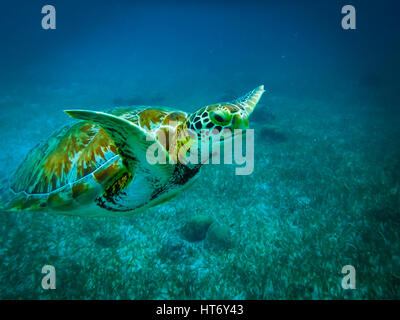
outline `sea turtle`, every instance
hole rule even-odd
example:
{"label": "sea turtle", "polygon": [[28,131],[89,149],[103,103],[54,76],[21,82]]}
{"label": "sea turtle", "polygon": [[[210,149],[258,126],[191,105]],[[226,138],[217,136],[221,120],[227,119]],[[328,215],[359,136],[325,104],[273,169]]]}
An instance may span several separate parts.
{"label": "sea turtle", "polygon": [[[141,211],[166,201],[190,185],[199,173],[202,164],[180,163],[176,157],[171,161],[172,155],[185,141],[199,139],[201,130],[211,135],[226,129],[248,129],[250,115],[259,101],[264,91],[264,87],[260,86],[235,101],[206,106],[191,114],[185,112],[155,107],[139,107],[117,108],[106,113],[86,110],[69,110],[65,111],[70,117],[82,120],[66,126],[52,135],[47,141],[31,150],[0,194],[0,209],[7,211],[32,210],[44,210],[55,214],[89,216],[121,216]],[[148,150],[155,147],[154,157],[165,156],[169,161],[165,163],[152,163]],[[195,137],[182,133],[189,129],[194,131]]]}

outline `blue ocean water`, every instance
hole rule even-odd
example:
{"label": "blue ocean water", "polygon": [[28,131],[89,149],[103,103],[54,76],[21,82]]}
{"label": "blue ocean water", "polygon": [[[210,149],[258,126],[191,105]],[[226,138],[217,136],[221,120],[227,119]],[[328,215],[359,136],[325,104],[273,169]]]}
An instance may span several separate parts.
{"label": "blue ocean water", "polygon": [[[250,176],[237,176],[231,165],[205,166],[196,184],[172,200],[139,214],[117,219],[56,216],[39,212],[1,212],[0,220],[0,299],[376,299],[399,298],[400,286],[400,154],[399,99],[400,7],[396,1],[306,1],[84,1],[3,1],[0,5],[0,179],[10,177],[29,151],[70,120],[62,110],[69,109],[107,110],[118,105],[162,105],[191,113],[208,104],[235,99],[262,84],[267,89],[249,122],[255,133],[255,169]],[[41,287],[43,265],[53,265],[57,271],[57,289],[48,291]],[[48,3],[56,7],[56,30],[43,30],[41,8]],[[341,25],[343,6],[349,4],[356,8],[356,30],[344,30]],[[357,272],[356,290],[345,290],[342,286],[342,268],[351,264]]]}

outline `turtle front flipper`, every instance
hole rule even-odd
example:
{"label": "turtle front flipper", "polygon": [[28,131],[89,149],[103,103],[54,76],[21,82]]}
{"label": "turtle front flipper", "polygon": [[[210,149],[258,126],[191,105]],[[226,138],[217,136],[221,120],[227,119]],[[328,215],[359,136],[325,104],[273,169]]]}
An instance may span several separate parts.
{"label": "turtle front flipper", "polygon": [[261,85],[245,95],[233,101],[234,105],[235,104],[241,108],[246,111],[246,112],[249,117],[254,110],[262,96],[265,91],[264,89],[264,85]]}
{"label": "turtle front flipper", "polygon": [[[105,188],[103,195],[96,200],[98,205],[109,210],[113,210],[124,211],[124,209],[134,210],[135,207],[140,207],[152,200],[153,196],[162,190],[168,182],[173,174],[175,169],[174,165],[169,164],[169,157],[167,152],[161,144],[144,130],[138,126],[122,118],[107,113],[82,110],[67,110],[66,113],[74,118],[91,122],[102,127],[111,137],[118,149],[128,173],[124,176],[117,180],[111,185]],[[164,163],[155,163],[151,157],[152,152],[148,152],[149,148],[153,148],[155,145],[159,153],[158,157],[162,156],[167,161]]]}
{"label": "turtle front flipper", "polygon": [[[140,127],[124,119],[107,113],[84,110],[66,110],[65,112],[70,116],[77,119],[84,120],[95,123],[100,126],[110,135],[118,149],[119,153],[122,157],[125,165],[130,169],[138,162],[144,167],[152,172],[154,176],[159,178],[161,183],[166,182],[174,171],[174,167],[169,164],[169,156],[166,150],[159,142]],[[165,164],[155,163],[148,158],[150,153],[146,151],[156,143],[158,151],[163,153],[163,155],[157,155],[167,160]]]}

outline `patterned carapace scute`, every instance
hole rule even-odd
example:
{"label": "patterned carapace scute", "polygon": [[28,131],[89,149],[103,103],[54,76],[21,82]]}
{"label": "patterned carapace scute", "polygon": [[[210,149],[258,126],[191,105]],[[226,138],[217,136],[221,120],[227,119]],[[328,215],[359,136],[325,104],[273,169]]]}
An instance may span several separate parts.
{"label": "patterned carapace scute", "polygon": [[119,157],[115,146],[113,142],[105,131],[99,127],[88,123],[82,122],[64,128],[55,134],[45,143],[28,154],[27,157],[17,172],[12,183],[12,187],[15,192],[25,191],[30,194],[39,194],[52,192],[67,185],[75,182],[92,173],[106,163],[114,158]]}

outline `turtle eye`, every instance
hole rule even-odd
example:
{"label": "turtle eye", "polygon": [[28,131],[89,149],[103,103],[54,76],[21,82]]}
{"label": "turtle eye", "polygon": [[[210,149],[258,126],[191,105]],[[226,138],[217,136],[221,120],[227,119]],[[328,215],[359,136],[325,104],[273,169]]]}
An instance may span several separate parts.
{"label": "turtle eye", "polygon": [[232,115],[228,110],[224,110],[218,109],[220,110],[215,110],[211,112],[211,119],[215,124],[224,126],[230,123],[232,119]]}

